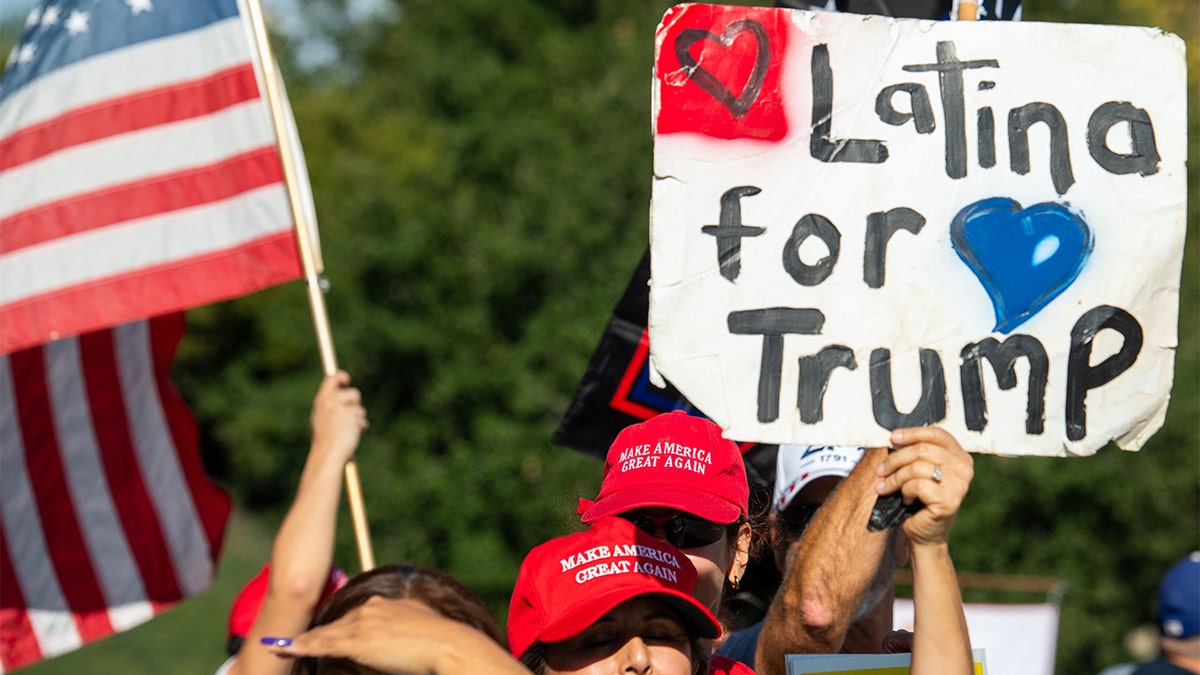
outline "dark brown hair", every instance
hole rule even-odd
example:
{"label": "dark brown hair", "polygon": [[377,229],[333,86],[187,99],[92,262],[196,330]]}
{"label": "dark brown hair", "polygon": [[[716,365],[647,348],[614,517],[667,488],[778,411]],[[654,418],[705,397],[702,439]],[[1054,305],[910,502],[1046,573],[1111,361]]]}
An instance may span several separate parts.
{"label": "dark brown hair", "polygon": [[[389,564],[357,575],[325,602],[310,624],[309,629],[333,622],[375,596],[391,599],[409,599],[418,600],[445,617],[465,624],[482,632],[507,650],[507,645],[501,640],[495,621],[478,595],[449,574],[436,569],[413,564]],[[292,673],[317,673],[318,659],[307,657],[297,660]]]}

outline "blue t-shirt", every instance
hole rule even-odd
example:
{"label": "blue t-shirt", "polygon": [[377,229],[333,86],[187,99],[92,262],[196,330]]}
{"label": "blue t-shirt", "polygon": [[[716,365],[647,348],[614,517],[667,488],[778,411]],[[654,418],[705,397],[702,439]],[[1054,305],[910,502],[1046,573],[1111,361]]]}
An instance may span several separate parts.
{"label": "blue t-shirt", "polygon": [[751,668],[754,668],[757,643],[763,626],[763,620],[746,629],[732,633],[716,651],[717,654],[745,664]]}
{"label": "blue t-shirt", "polygon": [[1133,675],[1191,675],[1190,671],[1170,663],[1161,657],[1143,664],[1133,671]]}

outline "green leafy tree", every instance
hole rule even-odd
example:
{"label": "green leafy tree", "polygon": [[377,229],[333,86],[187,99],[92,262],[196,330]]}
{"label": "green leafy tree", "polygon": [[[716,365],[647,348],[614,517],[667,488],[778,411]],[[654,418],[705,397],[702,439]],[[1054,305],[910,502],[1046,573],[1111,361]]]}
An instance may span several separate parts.
{"label": "green leafy tree", "polygon": [[[492,2],[406,3],[399,19],[349,31],[343,45],[353,76],[327,81],[321,73],[291,79],[292,97],[308,156],[332,288],[328,298],[340,360],[364,391],[373,424],[358,456],[379,560],[412,560],[446,568],[482,592],[502,616],[520,558],[536,543],[574,527],[574,497],[595,494],[600,464],[548,442],[609,314],[644,250],[651,159],[648,91],[653,29],[662,8],[603,3],[541,3],[509,2],[500,13]],[[243,504],[278,508],[290,495],[305,442],[305,408],[316,381],[312,342],[298,288],[286,287],[193,313],[188,352],[179,366],[223,456],[213,458]],[[347,527],[342,559],[353,560]]]}

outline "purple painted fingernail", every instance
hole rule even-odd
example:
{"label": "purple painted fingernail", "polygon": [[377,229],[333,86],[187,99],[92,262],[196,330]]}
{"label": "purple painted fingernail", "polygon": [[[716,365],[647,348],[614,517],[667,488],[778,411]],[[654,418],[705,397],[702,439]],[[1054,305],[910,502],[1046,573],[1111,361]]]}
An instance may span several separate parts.
{"label": "purple painted fingernail", "polygon": [[260,642],[264,645],[278,647],[287,647],[291,646],[293,642],[291,638],[281,637],[261,637]]}

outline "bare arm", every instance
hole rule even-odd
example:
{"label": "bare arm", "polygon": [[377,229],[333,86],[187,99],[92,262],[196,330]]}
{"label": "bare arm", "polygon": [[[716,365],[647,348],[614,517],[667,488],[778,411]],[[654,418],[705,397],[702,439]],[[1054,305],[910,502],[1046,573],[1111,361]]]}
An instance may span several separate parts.
{"label": "bare arm", "polygon": [[766,615],[757,647],[755,665],[760,675],[784,675],[785,669],[784,656],[789,653],[835,653],[840,650],[864,594],[879,570],[887,540],[887,532],[869,532],[866,527],[875,499],[874,484],[877,479],[874,469],[886,454],[885,448],[868,449],[851,474],[839,485],[813,517],[801,539],[791,545],[783,581]]}
{"label": "bare arm", "polygon": [[382,673],[446,675],[474,675],[478,673],[493,673],[497,675],[529,675],[529,671],[498,644],[483,633],[461,622],[446,618],[419,601],[411,599],[386,599],[376,595],[335,621],[299,635],[286,647],[270,647],[273,653],[290,657],[310,656],[343,658]]}
{"label": "bare arm", "polygon": [[366,422],[366,413],[361,404],[359,390],[349,387],[350,375],[340,371],[323,380],[314,399],[311,416],[312,442],[295,498],[276,535],[271,556],[268,589],[262,608],[230,671],[230,675],[285,675],[291,671],[292,661],[270,654],[259,642],[263,635],[293,635],[307,629],[330,573],[344,466],[353,456]]}
{"label": "bare arm", "polygon": [[[912,675],[924,675],[973,672],[971,648],[961,600],[961,595],[947,543],[948,534],[973,477],[973,460],[949,433],[934,426],[896,430],[891,438],[897,449],[878,465],[877,493],[884,495],[900,490],[906,503],[918,498],[926,505],[901,525],[908,539],[913,574],[914,626],[912,638]],[[941,481],[933,480],[934,467],[941,467]]]}

